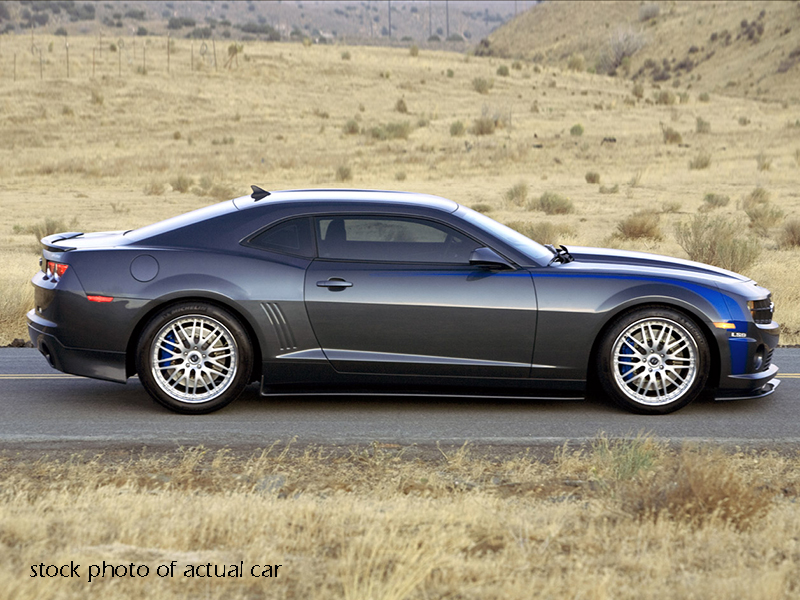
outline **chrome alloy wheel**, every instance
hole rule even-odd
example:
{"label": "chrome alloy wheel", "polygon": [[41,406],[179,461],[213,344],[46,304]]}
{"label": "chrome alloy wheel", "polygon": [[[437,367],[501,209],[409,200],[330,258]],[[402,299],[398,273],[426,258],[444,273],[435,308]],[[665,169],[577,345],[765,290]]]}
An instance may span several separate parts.
{"label": "chrome alloy wheel", "polygon": [[669,319],[652,317],[636,321],[623,330],[613,343],[613,375],[619,389],[634,402],[649,406],[658,406],[668,404],[682,397],[693,385],[697,377],[698,348],[694,337],[680,324]]}
{"label": "chrome alloy wheel", "polygon": [[227,327],[215,319],[204,315],[186,315],[171,320],[159,330],[154,339],[151,349],[152,354],[151,371],[157,385],[167,394],[176,400],[192,404],[211,401],[224,393],[231,385],[237,372],[238,360],[238,348],[234,337]]}

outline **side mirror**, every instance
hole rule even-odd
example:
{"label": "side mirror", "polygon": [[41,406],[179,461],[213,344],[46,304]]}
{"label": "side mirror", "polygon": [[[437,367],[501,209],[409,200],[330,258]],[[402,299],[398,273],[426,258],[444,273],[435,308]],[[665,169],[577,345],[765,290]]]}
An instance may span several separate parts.
{"label": "side mirror", "polygon": [[514,269],[514,266],[490,248],[486,247],[480,247],[472,251],[469,258],[470,265],[490,269]]}

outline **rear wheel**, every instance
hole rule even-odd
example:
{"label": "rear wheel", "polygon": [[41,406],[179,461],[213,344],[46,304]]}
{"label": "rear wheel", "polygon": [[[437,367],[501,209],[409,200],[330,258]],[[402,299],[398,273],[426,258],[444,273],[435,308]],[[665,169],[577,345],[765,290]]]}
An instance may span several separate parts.
{"label": "rear wheel", "polygon": [[215,411],[225,406],[239,396],[249,380],[253,361],[253,353],[247,333],[241,323],[227,311],[206,303],[185,303],[169,307],[151,319],[142,333],[137,353],[137,367],[140,379],[148,393],[158,402],[174,411],[187,414],[200,414]]}
{"label": "rear wheel", "polygon": [[624,314],[614,322],[601,342],[598,354],[598,377],[605,392],[620,405],[632,411],[647,414],[663,414],[675,411],[689,403],[698,396],[706,384],[710,367],[710,353],[708,343],[701,330],[691,319],[676,311],[667,308],[647,307]]}

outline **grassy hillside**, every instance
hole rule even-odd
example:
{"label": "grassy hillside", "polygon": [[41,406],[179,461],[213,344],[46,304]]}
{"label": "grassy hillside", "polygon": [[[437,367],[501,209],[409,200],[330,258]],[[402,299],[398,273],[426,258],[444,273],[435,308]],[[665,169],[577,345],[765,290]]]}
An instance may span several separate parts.
{"label": "grassy hillside", "polygon": [[[800,191],[800,114],[797,103],[764,103],[753,98],[660,89],[615,78],[530,63],[422,50],[415,56],[408,49],[246,42],[227,69],[198,52],[198,41],[172,39],[167,71],[167,38],[148,37],[146,49],[131,37],[113,51],[109,42],[98,52],[98,38],[70,37],[68,79],[64,38],[40,36],[41,57],[31,54],[26,36],[3,36],[0,57],[0,235],[0,344],[25,336],[24,315],[33,302],[29,278],[37,268],[37,239],[46,231],[128,229],[248,192],[253,182],[269,189],[332,186],[401,189],[439,194],[478,208],[544,242],[626,247],[685,257],[675,226],[706,221],[710,229],[696,232],[694,246],[745,253],[756,261],[736,267],[773,291],[785,343],[800,343],[800,280],[788,274],[800,273]],[[227,58],[229,47],[217,43],[218,54]]]}
{"label": "grassy hillside", "polygon": [[189,37],[244,40],[265,39],[301,40],[305,37],[320,42],[348,40],[374,44],[413,42],[437,44],[461,46],[479,40],[525,7],[528,2],[473,0],[425,1],[393,0],[370,0],[305,1],[299,0],[275,1],[232,0],[222,1],[171,1],[157,0],[95,1],[4,0],[0,5],[0,33],[35,33],[102,36],[111,39],[122,36],[167,35],[177,38]]}
{"label": "grassy hillside", "polygon": [[[642,47],[631,55],[626,65],[615,65],[617,76],[652,83],[660,83],[662,87],[758,98],[800,104],[800,2],[679,1],[665,2],[583,2],[565,1],[544,3],[529,10],[496,31],[489,38],[491,51],[503,56],[522,57],[553,66],[568,67],[571,57],[584,57],[584,68],[607,72],[609,55],[624,49]],[[581,61],[573,59],[573,66],[578,67]]]}

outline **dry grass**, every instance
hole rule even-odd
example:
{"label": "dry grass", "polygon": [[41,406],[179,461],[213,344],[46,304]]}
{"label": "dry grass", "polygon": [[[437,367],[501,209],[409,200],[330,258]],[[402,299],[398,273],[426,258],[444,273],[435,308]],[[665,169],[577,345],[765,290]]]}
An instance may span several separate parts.
{"label": "dry grass", "polygon": [[[483,452],[465,447],[424,452],[377,443],[365,448],[270,450],[248,454],[192,448],[169,452],[113,452],[32,459],[6,454],[0,462],[0,554],[1,600],[38,600],[86,598],[279,598],[408,599],[439,598],[528,599],[533,589],[547,597],[648,598],[647,590],[658,590],[658,598],[676,600],[688,597],[791,599],[800,582],[800,559],[795,548],[800,529],[797,498],[800,470],[797,459],[765,452],[729,453],[690,446],[674,449],[647,436],[613,441],[602,436],[589,446],[560,448],[539,460],[529,453]],[[149,567],[149,576],[87,580],[89,567],[103,562]],[[236,565],[244,561],[244,577],[203,579],[182,576],[189,564]],[[30,578],[30,565],[65,564],[80,563],[81,580]],[[250,575],[252,564],[281,564],[277,577],[263,581]],[[176,561],[175,576],[158,578],[157,567]]]}
{"label": "dry grass", "polygon": [[[643,99],[630,106],[631,82],[584,72],[562,71],[545,61],[502,78],[494,74],[501,61],[424,49],[414,58],[407,49],[245,42],[238,68],[214,70],[212,65],[189,72],[190,41],[174,37],[171,74],[166,75],[165,38],[148,37],[147,77],[134,73],[141,64],[141,39],[137,39],[137,62],[126,64],[133,40],[125,37],[121,79],[116,76],[118,54],[103,52],[92,81],[91,58],[98,39],[70,36],[71,79],[63,79],[63,40],[35,32],[42,48],[54,40],[54,52],[45,56],[43,82],[26,36],[3,36],[0,58],[0,118],[2,123],[0,174],[0,253],[29,266],[0,271],[2,289],[24,289],[36,268],[33,235],[19,231],[48,216],[68,223],[76,215],[81,229],[95,231],[136,227],[206,205],[221,197],[247,194],[251,183],[274,189],[353,185],[335,180],[338,166],[349,165],[359,186],[437,193],[466,205],[489,204],[494,218],[507,222],[532,220],[526,206],[505,205],[502,193],[521,179],[529,184],[529,200],[549,190],[571,201],[572,212],[551,220],[573,228],[572,244],[600,246],[628,214],[681,203],[680,213],[661,214],[662,239],[623,240],[624,247],[686,257],[673,231],[676,221],[695,215],[704,204],[701,190],[743,199],[758,182],[771,191],[772,205],[790,216],[798,214],[796,140],[794,92],[786,93],[787,108],[780,102],[762,102],[754,87],[749,98],[741,97],[742,85],[728,90],[706,83],[710,73],[692,82],[692,99],[671,105],[654,104],[652,83],[641,79]],[[781,244],[781,229],[771,228],[761,256],[748,272],[771,289],[776,299],[776,320],[784,324],[782,343],[800,343],[800,299],[792,279],[776,274],[776,263],[787,271],[800,270],[800,250]],[[660,46],[662,21],[675,18],[662,5],[648,45],[633,57],[633,73],[643,56]],[[598,172],[607,186],[632,180],[616,194],[602,195],[584,180],[587,172]],[[713,154],[712,168],[687,171],[687,164],[700,149],[698,138]],[[495,126],[492,135],[473,136],[468,131],[480,114]],[[0,345],[26,335],[22,320],[0,332]],[[660,122],[673,128],[691,147],[663,143]],[[472,90],[473,79],[496,80],[488,97]],[[699,136],[694,131],[698,115],[713,122],[712,132]],[[772,158],[771,170],[759,172],[754,157],[759,151]],[[193,181],[183,194],[169,184],[182,176]],[[609,19],[610,27],[598,26],[604,46],[616,23]],[[587,123],[582,138],[568,135],[573,124]],[[598,58],[575,47],[560,52],[583,53],[588,67]],[[414,119],[393,109],[402,96]],[[451,124],[461,121],[466,135],[450,135]],[[639,5],[622,5],[635,24]],[[712,104],[699,103],[704,88],[713,91]],[[17,53],[17,82],[7,77]],[[765,52],[771,40],[768,27],[759,47]],[[742,114],[753,120],[748,128],[737,125]],[[92,103],[91,89],[102,95],[103,104]],[[600,144],[604,136],[614,136],[618,142]],[[235,139],[234,143],[213,145],[213,140]],[[130,212],[113,212],[112,201]],[[199,185],[204,176],[212,182],[211,188]],[[678,99],[688,79],[681,88],[670,88]],[[576,3],[575,11],[596,10]],[[744,212],[726,208],[746,220]],[[552,10],[548,3],[535,9]]]}
{"label": "dry grass", "polygon": [[659,240],[663,238],[659,223],[659,217],[658,213],[645,211],[635,213],[618,223],[617,228],[618,235],[624,239],[639,239],[646,238],[655,240]]}
{"label": "dry grass", "polygon": [[528,185],[524,182],[520,182],[516,184],[505,193],[504,198],[505,202],[509,205],[517,207],[523,206],[527,202],[528,194]]}
{"label": "dry grass", "polygon": [[782,235],[782,243],[785,247],[794,248],[800,247],[800,220],[794,219],[784,224]]}
{"label": "dry grass", "polygon": [[507,223],[508,226],[531,239],[543,244],[548,243],[552,244],[563,243],[565,238],[572,238],[576,235],[574,228],[567,224],[562,223],[556,224],[549,221],[539,220],[534,222],[522,221],[515,221]]}
{"label": "dry grass", "polygon": [[697,215],[688,223],[678,223],[676,227],[676,234],[678,242],[692,260],[713,265],[737,272],[744,273],[755,263],[761,252],[761,246],[755,241],[745,237],[740,233],[741,228],[738,224],[723,217],[710,217],[706,215]]}
{"label": "dry grass", "polygon": [[534,199],[528,202],[527,206],[529,210],[536,210],[541,211],[549,215],[568,214],[574,211],[574,206],[570,199],[550,191],[546,191],[538,199]]}

